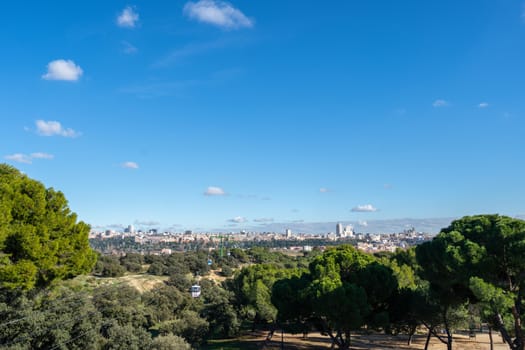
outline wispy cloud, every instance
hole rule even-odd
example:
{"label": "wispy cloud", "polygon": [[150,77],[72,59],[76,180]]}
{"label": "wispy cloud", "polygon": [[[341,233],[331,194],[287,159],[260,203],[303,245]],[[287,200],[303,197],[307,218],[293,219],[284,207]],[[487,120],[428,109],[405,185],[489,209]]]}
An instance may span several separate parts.
{"label": "wispy cloud", "polygon": [[366,221],[360,221],[359,220],[358,225],[364,227],[368,227],[368,222]]}
{"label": "wispy cloud", "polygon": [[254,222],[261,223],[269,223],[274,222],[274,219],[272,218],[256,218],[258,219],[253,219]]}
{"label": "wispy cloud", "polygon": [[131,161],[127,161],[120,164],[121,167],[127,169],[138,169],[139,167],[139,165],[135,162]]}
{"label": "wispy cloud", "polygon": [[351,209],[352,212],[375,212],[378,210],[373,205],[369,204],[364,204],[366,205],[359,205]]}
{"label": "wispy cloud", "polygon": [[247,219],[246,218],[241,216],[238,216],[234,218],[228,220],[228,222],[237,223],[243,223],[247,222]]}
{"label": "wispy cloud", "polygon": [[178,62],[188,57],[205,53],[209,51],[221,48],[227,46],[230,42],[231,39],[217,39],[217,40],[200,43],[190,43],[178,48],[172,50],[168,53],[153,63],[152,66],[154,68],[160,68],[165,67]]}
{"label": "wispy cloud", "polygon": [[125,227],[123,224],[119,224],[113,223],[114,224],[109,224],[104,227],[106,228],[119,231],[123,231]]}
{"label": "wispy cloud", "polygon": [[209,196],[222,196],[226,194],[224,190],[221,187],[209,186],[204,193],[204,195]]}
{"label": "wispy cloud", "polygon": [[483,102],[479,104],[478,103],[478,108],[485,108],[489,107],[489,104],[487,102]]}
{"label": "wispy cloud", "polygon": [[47,66],[47,73],[43,74],[41,79],[50,80],[75,81],[79,80],[83,73],[83,71],[81,67],[75,64],[75,62],[71,60],[58,59],[53,61],[49,62]]}
{"label": "wispy cloud", "polygon": [[320,193],[326,193],[331,192],[331,190],[327,188],[323,187],[322,186],[319,190]]}
{"label": "wispy cloud", "polygon": [[135,8],[131,6],[126,6],[122,11],[117,17],[117,25],[124,28],[135,28],[139,19],[139,15],[135,10]]}
{"label": "wispy cloud", "polygon": [[118,92],[135,95],[140,98],[156,98],[169,96],[173,96],[178,97],[183,96],[186,90],[203,84],[203,82],[195,80],[190,80],[186,81],[163,82],[149,83],[142,83],[134,85],[121,88]]}
{"label": "wispy cloud", "polygon": [[32,161],[31,157],[25,154],[17,153],[16,154],[8,155],[7,154],[4,158],[7,160],[10,160],[19,163],[31,164],[32,162]]}
{"label": "wispy cloud", "polygon": [[18,163],[31,164],[32,164],[33,159],[45,159],[50,160],[54,158],[54,156],[50,154],[41,152],[35,152],[37,153],[32,153],[28,155],[29,154],[18,153],[10,155],[6,155],[4,158],[7,160],[13,161]]}
{"label": "wispy cloud", "polygon": [[54,157],[54,155],[42,152],[35,152],[30,154],[30,157],[34,159],[53,159]]}
{"label": "wispy cloud", "polygon": [[449,106],[449,102],[445,100],[441,99],[438,99],[434,101],[432,105],[436,108]]}
{"label": "wispy cloud", "polygon": [[76,137],[81,134],[72,129],[63,127],[60,122],[56,121],[50,121],[38,120],[35,122],[37,130],[37,133],[42,136],[51,136]]}
{"label": "wispy cloud", "polygon": [[135,220],[134,224],[140,226],[146,226],[150,227],[152,226],[156,226],[160,225],[160,222],[152,220]]}
{"label": "wispy cloud", "polygon": [[126,54],[134,54],[138,52],[138,51],[137,47],[126,41],[122,41],[121,44],[122,48],[122,52],[123,52]]}
{"label": "wispy cloud", "polygon": [[190,1],[184,6],[183,13],[191,19],[216,26],[225,29],[251,28],[254,24],[254,20],[247,17],[241,11],[234,7],[228,2],[212,0],[199,0],[201,1],[194,2]]}

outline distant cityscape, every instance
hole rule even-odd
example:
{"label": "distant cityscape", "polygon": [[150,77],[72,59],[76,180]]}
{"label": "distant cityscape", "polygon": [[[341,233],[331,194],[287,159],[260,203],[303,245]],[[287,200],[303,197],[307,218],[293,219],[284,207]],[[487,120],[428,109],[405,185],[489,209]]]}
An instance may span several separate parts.
{"label": "distant cityscape", "polygon": [[[404,249],[432,239],[434,233],[418,232],[413,227],[396,233],[381,234],[361,233],[355,232],[353,226],[337,223],[334,232],[328,232],[324,234],[304,233],[294,233],[289,227],[282,232],[253,232],[242,230],[235,232],[220,233],[214,232],[196,232],[189,230],[178,232],[160,231],[156,229],[142,230],[136,230],[133,225],[128,225],[123,231],[111,230],[98,231],[92,230],[89,236],[90,241],[94,247],[107,253],[122,253],[130,251],[145,251],[155,254],[170,254],[176,251],[192,250],[197,246],[203,249],[214,250],[226,242],[229,247],[240,247],[244,248],[259,245],[274,248],[302,251],[309,251],[316,247],[346,243],[354,244],[359,250],[373,253],[384,251],[393,252],[399,248]],[[122,245],[118,242],[127,242]]]}

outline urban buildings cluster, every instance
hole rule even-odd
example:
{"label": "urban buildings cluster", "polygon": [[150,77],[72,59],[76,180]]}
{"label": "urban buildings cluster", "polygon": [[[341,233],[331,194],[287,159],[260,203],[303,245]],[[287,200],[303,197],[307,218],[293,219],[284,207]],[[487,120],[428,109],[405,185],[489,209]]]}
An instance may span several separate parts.
{"label": "urban buildings cluster", "polygon": [[[433,235],[428,233],[418,232],[413,228],[397,233],[372,234],[368,233],[356,233],[351,225],[344,226],[341,222],[336,224],[335,231],[323,234],[305,233],[294,233],[288,228],[281,233],[275,232],[252,232],[244,231],[224,233],[210,232],[195,232],[188,230],[181,232],[160,232],[156,229],[142,230],[136,230],[133,225],[129,225],[122,231],[109,230],[101,231],[92,231],[88,237],[92,240],[104,240],[112,238],[130,238],[138,245],[163,246],[176,244],[180,245],[198,242],[209,247],[217,246],[219,241],[226,240],[232,245],[252,242],[257,243],[286,241],[290,244],[283,249],[298,249],[309,250],[312,245],[322,246],[326,242],[337,242],[354,244],[359,249],[366,252],[393,251],[399,248],[403,249],[431,239]],[[171,254],[171,249],[163,248],[158,251],[163,254]]]}

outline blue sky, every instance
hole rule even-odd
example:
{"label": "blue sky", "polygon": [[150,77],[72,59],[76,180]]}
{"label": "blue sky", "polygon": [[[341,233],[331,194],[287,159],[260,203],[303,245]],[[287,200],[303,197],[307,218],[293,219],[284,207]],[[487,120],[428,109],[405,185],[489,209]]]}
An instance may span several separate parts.
{"label": "blue sky", "polygon": [[525,214],[524,156],[525,144],[525,3],[521,1],[235,1],[196,0],[190,1],[19,1],[5,4],[0,14],[2,54],[0,58],[0,157],[30,176],[64,192],[78,217],[97,228],[131,224],[141,227],[234,230],[280,224],[331,222],[368,222],[406,218],[447,218],[480,213],[499,213],[514,216]]}

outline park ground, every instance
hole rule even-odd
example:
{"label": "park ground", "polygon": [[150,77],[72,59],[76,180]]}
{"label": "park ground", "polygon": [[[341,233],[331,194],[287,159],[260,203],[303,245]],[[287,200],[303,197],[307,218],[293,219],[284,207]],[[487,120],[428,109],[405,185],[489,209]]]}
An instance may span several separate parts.
{"label": "park ground", "polygon": [[[331,343],[328,336],[323,336],[317,333],[311,333],[307,340],[302,339],[302,335],[295,335],[284,333],[283,338],[283,347],[281,343],[281,332],[276,332],[271,341],[265,342],[266,333],[259,332],[232,340],[228,340],[212,341],[205,349],[214,350],[228,350],[255,349],[276,350],[281,349],[290,350],[331,349]],[[420,350],[424,349],[426,338],[426,334],[418,334],[413,337],[412,345],[407,346],[407,336],[390,336],[380,334],[376,335],[354,335],[350,349],[355,350],[363,350],[367,349],[382,350],[390,350],[394,349],[405,350]],[[490,350],[489,337],[487,333],[478,333],[475,338],[459,334],[454,336],[453,348],[459,350]],[[494,350],[504,350],[508,349],[499,335],[493,333],[494,345]],[[433,337],[430,343],[429,350],[446,350],[447,346]]]}

